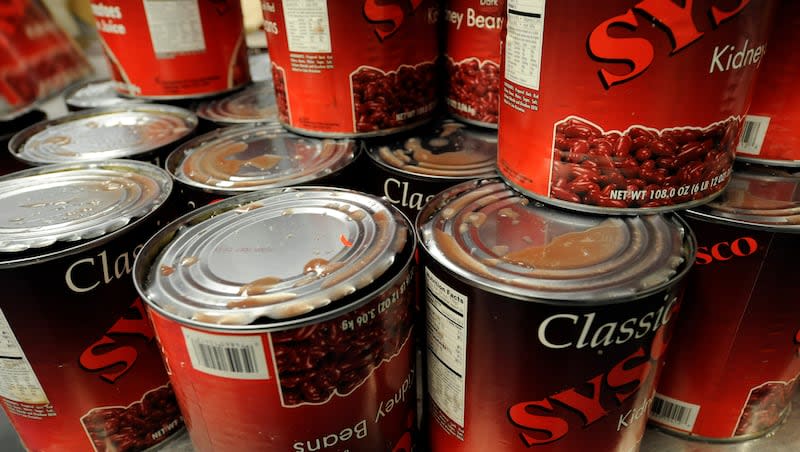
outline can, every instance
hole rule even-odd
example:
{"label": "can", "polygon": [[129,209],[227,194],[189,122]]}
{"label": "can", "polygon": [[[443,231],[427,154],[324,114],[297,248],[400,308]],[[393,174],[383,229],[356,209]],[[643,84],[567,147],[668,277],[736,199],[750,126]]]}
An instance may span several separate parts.
{"label": "can", "polygon": [[435,196],[422,211],[417,220],[426,301],[427,391],[426,403],[431,452],[504,450],[509,451],[629,451],[638,450],[662,365],[660,360],[672,336],[673,322],[681,303],[682,281],[694,258],[695,240],[683,221],[673,216],[605,217],[558,210],[530,201],[495,178],[462,183]]}
{"label": "can", "polygon": [[120,158],[129,158],[148,161],[160,166],[167,153],[193,133],[198,123],[198,118],[191,112],[182,108],[164,105],[148,104],[138,104],[125,106],[90,109],[72,113],[61,117],[37,123],[22,130],[11,138],[8,148],[12,156],[31,166],[58,163],[75,163]]}
{"label": "can", "polygon": [[116,89],[121,95],[151,99],[180,99],[201,97],[218,94],[239,88],[250,82],[250,78],[241,4],[239,0],[145,0],[138,2],[119,0],[91,0],[91,8],[112,78],[117,82]]}
{"label": "can", "polygon": [[88,109],[106,107],[112,107],[124,105],[145,103],[143,99],[128,98],[120,96],[116,89],[116,82],[109,79],[95,79],[76,84],[63,92],[63,96],[66,106],[69,111],[78,111]]}
{"label": "can", "polygon": [[466,180],[496,176],[497,132],[483,130],[451,120],[445,119],[402,135],[361,141],[365,165],[364,174],[361,178],[365,192],[384,197],[410,218],[415,218],[424,205],[435,195],[443,190]]}
{"label": "can", "polygon": [[356,158],[358,150],[354,141],[346,139],[321,139],[302,137],[287,131],[278,122],[228,127],[200,136],[183,144],[170,154],[166,161],[166,168],[177,183],[181,201],[186,203],[189,209],[247,192],[272,188],[302,185],[330,185],[345,187],[356,176],[352,165]]}
{"label": "can", "polygon": [[56,94],[61,90],[91,73],[92,68],[81,50],[60,27],[50,14],[46,6],[37,0],[18,0],[11,2],[6,2],[0,15],[0,116],[20,115],[30,110],[38,101]]}
{"label": "can", "polygon": [[173,183],[165,171],[145,162],[110,160],[106,162],[53,165],[25,170],[0,178],[0,209],[5,213],[0,220],[0,280],[10,295],[0,299],[0,332],[3,336],[0,372],[0,403],[27,450],[48,451],[82,451],[143,450],[162,443],[184,425],[142,302],[138,297],[130,274],[134,260],[146,240],[157,230]]}
{"label": "can", "polygon": [[500,93],[500,46],[502,25],[506,11],[506,0],[446,0],[442,18],[445,23],[446,36],[445,62],[447,74],[447,94],[445,100],[449,113],[460,120],[483,127],[497,128]]}
{"label": "can", "polygon": [[263,0],[262,4],[280,120],[289,129],[305,135],[328,137],[384,135],[413,127],[432,119],[438,100],[438,65],[439,45],[437,27],[439,8],[437,0],[417,0],[386,5],[377,0],[316,0],[309,2],[271,1]]}
{"label": "can", "polygon": [[579,1],[522,2],[508,1],[508,18],[504,26],[503,91],[501,95],[498,170],[509,183],[534,198],[561,207],[597,213],[636,214],[678,210],[702,204],[717,196],[728,182],[741,125],[749,103],[755,77],[767,47],[767,38],[778,1],[766,0],[727,3],[724,7],[712,1],[697,1],[677,8],[671,0],[640,2],[632,0],[605,1],[598,8]]}
{"label": "can", "polygon": [[770,44],[769,56],[765,59],[756,81],[752,101],[746,117],[742,134],[737,149],[738,160],[777,166],[800,166],[800,106],[800,97],[794,88],[800,80],[800,67],[793,63],[800,59],[800,51],[794,43],[800,40],[800,6],[796,1],[780,0],[777,17],[769,40]]}
{"label": "can", "polygon": [[257,83],[245,89],[218,99],[202,102],[196,109],[196,114],[201,118],[217,126],[226,126],[259,122],[269,122],[278,120],[278,110],[276,102],[274,89],[271,83]]}
{"label": "can", "polygon": [[677,324],[674,342],[665,357],[665,367],[651,415],[651,422],[669,432],[693,439],[720,441],[739,441],[765,435],[778,427],[789,411],[800,373],[800,308],[794,296],[800,289],[795,269],[796,251],[800,245],[800,174],[755,166],[742,166],[734,171],[733,179],[721,197],[706,206],[688,211],[685,216],[696,233],[699,246],[696,264],[688,277],[685,308]]}
{"label": "can", "polygon": [[414,417],[413,314],[413,270],[411,264],[416,244],[409,221],[383,200],[353,191],[320,187],[296,187],[243,194],[197,210],[172,223],[151,239],[134,264],[134,280],[148,307],[194,447],[199,451],[222,450],[348,450],[353,451],[412,450]]}

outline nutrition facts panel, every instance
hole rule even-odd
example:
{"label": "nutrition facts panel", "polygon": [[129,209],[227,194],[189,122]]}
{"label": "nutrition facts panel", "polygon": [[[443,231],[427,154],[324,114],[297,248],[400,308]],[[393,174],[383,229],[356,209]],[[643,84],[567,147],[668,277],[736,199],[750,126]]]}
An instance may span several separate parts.
{"label": "nutrition facts panel", "polygon": [[327,0],[301,0],[282,3],[287,35],[289,51],[304,53],[328,53],[332,51],[331,45],[330,30],[327,7]]}
{"label": "nutrition facts panel", "polygon": [[447,285],[426,268],[425,268],[427,313],[426,319],[428,379],[430,396],[447,417],[463,429],[464,423],[465,385],[467,322],[467,297]]}
{"label": "nutrition facts panel", "polygon": [[144,0],[144,6],[152,44],[156,55],[160,58],[168,58],[176,54],[200,52],[205,51],[205,45],[204,34],[197,0]]}
{"label": "nutrition facts panel", "polygon": [[524,87],[535,90],[539,90],[545,6],[545,0],[507,0],[507,34],[504,53],[505,61],[505,78]]}
{"label": "nutrition facts panel", "polygon": [[47,404],[47,398],[41,385],[17,340],[4,314],[0,310],[0,396],[14,401],[35,404]]}

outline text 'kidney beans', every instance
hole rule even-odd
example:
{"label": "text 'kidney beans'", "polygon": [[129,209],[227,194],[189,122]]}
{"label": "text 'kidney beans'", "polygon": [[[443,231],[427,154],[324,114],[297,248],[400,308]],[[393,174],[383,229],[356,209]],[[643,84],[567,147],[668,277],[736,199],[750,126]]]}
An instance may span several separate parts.
{"label": "text 'kidney beans'", "polygon": [[597,126],[579,118],[572,117],[556,124],[550,195],[556,199],[577,203],[616,208],[647,207],[660,207],[701,199],[722,189],[725,185],[733,159],[733,146],[739,134],[739,120],[734,118],[703,128],[690,127],[665,129],[661,131],[638,126],[631,127],[624,134],[615,131],[603,133]]}

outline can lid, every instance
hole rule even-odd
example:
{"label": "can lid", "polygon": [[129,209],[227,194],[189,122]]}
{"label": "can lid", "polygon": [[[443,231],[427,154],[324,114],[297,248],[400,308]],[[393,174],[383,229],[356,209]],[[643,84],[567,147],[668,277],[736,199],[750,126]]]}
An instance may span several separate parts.
{"label": "can lid", "polygon": [[198,122],[197,117],[188,110],[166,105],[139,104],[133,105],[85,110],[51,120],[40,122],[21,131],[13,136],[9,144],[9,149],[16,158],[34,165],[54,163],[70,163],[131,157],[150,152],[177,141],[192,133]]}
{"label": "can lid", "polygon": [[217,123],[230,124],[260,122],[277,121],[278,113],[274,89],[271,83],[257,83],[247,88],[222,98],[201,103],[196,110],[197,115],[202,118]]}
{"label": "can lid", "polygon": [[644,296],[662,288],[687,270],[694,257],[694,238],[679,218],[660,215],[633,217],[606,217],[561,210],[532,202],[496,179],[464,182],[437,195],[423,209],[418,218],[417,229],[421,243],[433,258],[454,273],[489,291],[520,299],[536,299],[553,302],[615,302]]}
{"label": "can lid", "polygon": [[92,80],[79,84],[68,90],[63,94],[65,103],[70,107],[82,109],[88,109],[102,107],[107,107],[131,104],[140,104],[145,102],[141,99],[127,98],[120,96],[116,89],[116,82],[108,79],[100,79],[96,80]]}
{"label": "can lid", "polygon": [[146,245],[135,265],[147,267],[134,270],[139,290],[149,304],[183,321],[204,324],[248,325],[260,318],[285,319],[296,317],[328,305],[365,287],[381,276],[393,263],[400,252],[411,242],[407,220],[383,199],[348,190],[316,187],[299,187],[255,192],[234,197],[200,209],[165,228]]}
{"label": "can lid", "polygon": [[196,138],[182,145],[169,155],[166,162],[166,169],[180,182],[209,192],[232,193],[301,184],[316,180],[341,169],[355,159],[355,143],[350,139],[321,139],[304,137],[291,133],[277,123],[254,125],[245,125],[220,129]]}
{"label": "can lid", "polygon": [[459,178],[464,179],[480,177],[490,177],[496,175],[497,137],[496,131],[486,131],[477,129],[452,120],[442,120],[428,127],[417,129],[410,135],[406,134],[402,138],[376,139],[365,142],[370,157],[380,164],[408,174],[430,178]]}
{"label": "can lid", "polygon": [[58,242],[73,242],[100,237],[123,227],[138,218],[143,217],[163,204],[171,192],[172,180],[165,171],[149,163],[126,160],[111,160],[106,162],[54,165],[20,171],[0,178],[0,252],[17,252],[48,247]]}
{"label": "can lid", "polygon": [[783,231],[794,230],[800,232],[800,170],[789,168],[777,168],[746,164],[737,164],[728,185],[719,197],[704,205],[687,211],[687,215],[697,218],[763,229],[779,229]]}

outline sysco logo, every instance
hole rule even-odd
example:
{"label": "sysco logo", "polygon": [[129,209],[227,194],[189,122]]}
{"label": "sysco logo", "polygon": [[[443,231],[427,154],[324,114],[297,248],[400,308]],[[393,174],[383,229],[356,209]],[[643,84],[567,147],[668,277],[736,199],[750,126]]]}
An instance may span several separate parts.
{"label": "sysco logo", "polygon": [[[589,53],[593,58],[602,62],[627,64],[631,69],[626,73],[619,74],[603,69],[599,69],[599,78],[606,89],[631,80],[646,71],[655,58],[654,44],[642,37],[631,36],[627,37],[619,37],[618,30],[636,31],[657,26],[667,34],[671,44],[671,55],[675,55],[703,36],[704,32],[700,31],[693,17],[695,1],[691,0],[676,2],[672,0],[644,0],[639,2],[625,13],[611,18],[598,25],[588,36],[587,48]],[[715,28],[740,13],[749,4],[751,0],[740,0],[734,9],[724,10],[716,6],[711,6],[706,15],[711,24]]]}
{"label": "sysco logo", "polygon": [[758,243],[753,237],[741,237],[730,242],[725,241],[717,243],[711,246],[699,246],[697,250],[696,261],[696,265],[704,265],[709,264],[715,261],[727,261],[739,257],[744,257],[752,255],[758,251]]}
{"label": "sysco logo", "polygon": [[382,0],[365,0],[363,7],[363,14],[368,21],[375,24],[375,33],[380,41],[383,41],[390,37],[397,32],[407,17],[413,14],[420,6],[423,0],[394,0],[390,1]]}

